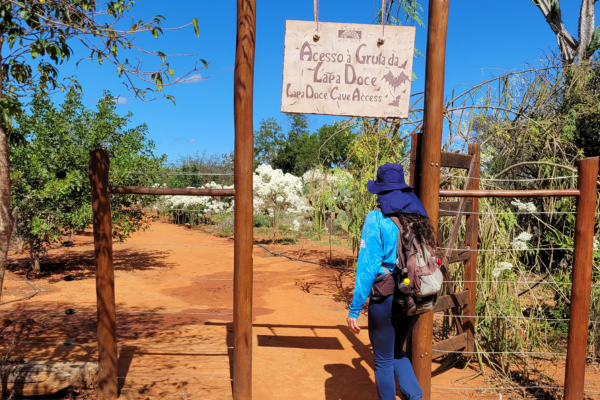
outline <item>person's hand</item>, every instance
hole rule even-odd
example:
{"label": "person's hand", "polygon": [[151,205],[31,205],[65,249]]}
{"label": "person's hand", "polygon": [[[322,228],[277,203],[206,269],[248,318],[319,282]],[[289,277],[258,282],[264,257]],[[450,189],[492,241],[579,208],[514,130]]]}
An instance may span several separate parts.
{"label": "person's hand", "polygon": [[357,319],[352,317],[348,316],[347,321],[348,326],[351,332],[355,334],[359,334],[361,329],[360,328],[357,323]]}

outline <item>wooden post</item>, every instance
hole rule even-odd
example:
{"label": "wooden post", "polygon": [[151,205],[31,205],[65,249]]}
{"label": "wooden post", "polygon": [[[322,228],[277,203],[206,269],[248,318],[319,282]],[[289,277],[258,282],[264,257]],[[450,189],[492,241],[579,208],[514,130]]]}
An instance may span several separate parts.
{"label": "wooden post", "polygon": [[234,400],[252,400],[252,335],[253,249],[253,82],[254,75],[256,0],[237,0],[237,31],[234,82],[234,112],[235,134],[234,163],[235,212],[234,239],[234,325],[233,396]]}
{"label": "wooden post", "polygon": [[596,201],[596,183],[598,172],[598,156],[578,161],[578,187],[580,194],[577,200],[577,212],[575,229],[573,266],[569,328],[568,335],[564,400],[583,400],[584,390],[586,356],[589,320],[589,307],[591,287],[594,228]]}
{"label": "wooden post", "polygon": [[417,133],[413,133],[411,136],[411,142],[410,165],[410,175],[409,184],[416,187],[416,188],[420,187],[420,159],[422,150],[420,146],[420,140],[421,134]]}
{"label": "wooden post", "polygon": [[[477,273],[477,252],[471,250],[469,259],[464,266],[464,279],[465,281],[464,288],[469,291],[468,297],[469,299],[464,309],[463,315],[475,315],[476,311],[476,287]],[[478,214],[467,214],[466,223],[466,232],[465,243],[472,250],[478,249]],[[478,190],[480,181],[480,143],[470,143],[468,149],[469,154],[475,157],[473,178],[466,189],[473,190]],[[467,344],[466,351],[470,352],[474,352],[475,318],[463,318],[463,328],[467,333]],[[472,205],[472,212],[475,213],[479,212],[479,200],[476,198],[470,198]]]}
{"label": "wooden post", "polygon": [[[420,184],[417,188],[419,196],[436,231],[438,225],[440,169],[442,133],[444,115],[443,114],[445,59],[445,53],[449,5],[449,0],[429,0],[429,7],[425,86],[423,135],[420,139],[422,149],[420,168],[421,179]],[[412,333],[412,350],[411,359],[414,371],[423,391],[423,400],[429,400],[431,391],[431,351],[432,345],[433,311],[421,315]]]}
{"label": "wooden post", "polygon": [[116,325],[114,276],[112,242],[112,229],[110,200],[108,192],[108,182],[110,162],[108,150],[99,149],[90,151],[89,174],[91,186],[93,221],[93,232],[96,262],[97,323],[98,337],[98,400],[113,400],[118,398]]}

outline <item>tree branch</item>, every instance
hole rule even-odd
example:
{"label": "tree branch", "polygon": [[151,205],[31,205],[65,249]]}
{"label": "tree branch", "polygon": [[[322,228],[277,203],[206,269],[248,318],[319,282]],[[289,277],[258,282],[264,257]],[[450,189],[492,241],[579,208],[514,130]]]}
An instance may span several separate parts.
{"label": "tree branch", "polygon": [[[574,53],[579,49],[579,42],[573,38],[569,32],[565,28],[562,19],[560,8],[558,7],[553,11],[549,0],[538,0],[537,4],[547,21],[552,30],[556,34],[561,56],[563,61],[571,63],[574,59]],[[554,0],[557,6],[558,6],[558,0]]]}
{"label": "tree branch", "polygon": [[[512,165],[508,167],[496,174],[494,178],[497,178],[514,169],[522,166],[529,165],[545,165],[552,166],[564,169],[573,172],[577,173],[579,171],[573,167],[555,163],[547,161],[529,161],[527,162],[523,162]],[[600,181],[597,181],[597,185],[600,186]],[[576,176],[572,176],[575,178]]]}

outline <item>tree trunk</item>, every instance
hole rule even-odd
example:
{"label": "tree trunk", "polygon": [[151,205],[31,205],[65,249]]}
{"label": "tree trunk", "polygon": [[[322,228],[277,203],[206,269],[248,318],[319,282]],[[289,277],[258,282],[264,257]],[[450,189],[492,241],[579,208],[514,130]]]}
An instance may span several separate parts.
{"label": "tree trunk", "polygon": [[41,271],[40,264],[40,254],[39,249],[35,248],[34,246],[30,247],[30,254],[31,260],[32,270],[37,273]]}
{"label": "tree trunk", "polygon": [[577,49],[578,64],[589,61],[586,53],[591,41],[594,29],[595,29],[595,17],[594,6],[595,0],[582,0],[580,13],[579,26],[579,45]]}
{"label": "tree trunk", "polygon": [[16,209],[11,213],[11,191],[10,172],[9,153],[8,136],[5,127],[0,125],[0,301],[2,297],[3,284],[7,263],[7,255],[12,234],[15,218],[16,220]]}

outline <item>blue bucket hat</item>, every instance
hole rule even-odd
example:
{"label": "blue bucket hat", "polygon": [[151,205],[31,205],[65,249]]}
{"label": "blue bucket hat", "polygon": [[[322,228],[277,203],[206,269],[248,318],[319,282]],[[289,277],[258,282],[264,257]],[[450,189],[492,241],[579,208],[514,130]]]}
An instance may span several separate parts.
{"label": "blue bucket hat", "polygon": [[428,217],[427,213],[423,205],[417,196],[412,192],[413,187],[405,183],[403,167],[397,164],[388,163],[379,167],[376,180],[367,182],[367,188],[370,193],[377,194],[383,214],[404,213],[416,213]]}

